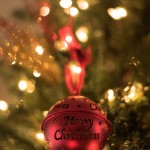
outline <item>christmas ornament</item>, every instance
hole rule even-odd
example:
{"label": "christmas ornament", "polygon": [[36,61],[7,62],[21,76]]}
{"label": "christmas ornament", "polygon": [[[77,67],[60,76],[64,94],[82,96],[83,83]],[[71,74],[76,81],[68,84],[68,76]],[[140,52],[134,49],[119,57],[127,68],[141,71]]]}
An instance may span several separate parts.
{"label": "christmas ornament", "polygon": [[106,117],[106,116],[99,106],[88,98],[81,96],[71,96],[66,98],[65,98],[56,103],[49,111],[45,119],[42,124],[42,129],[44,133],[47,143],[48,143],[51,150],[101,150],[104,146],[106,142],[110,132],[110,124]]}
{"label": "christmas ornament", "polygon": [[101,150],[104,146],[106,142],[110,132],[110,124],[102,110],[92,101],[88,98],[79,95],[80,92],[84,83],[85,73],[85,69],[87,65],[91,62],[91,48],[89,47],[84,51],[82,51],[81,46],[73,34],[71,26],[66,26],[59,30],[59,34],[61,41],[66,43],[69,51],[70,61],[66,64],[65,69],[65,81],[69,91],[73,96],[68,97],[61,100],[54,105],[49,111],[47,115],[42,124],[42,129],[44,133],[45,138],[51,150]]}

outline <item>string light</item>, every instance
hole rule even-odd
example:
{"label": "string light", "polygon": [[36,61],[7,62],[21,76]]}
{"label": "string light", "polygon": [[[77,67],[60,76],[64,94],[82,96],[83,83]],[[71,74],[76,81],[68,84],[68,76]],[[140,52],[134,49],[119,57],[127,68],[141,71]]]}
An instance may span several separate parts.
{"label": "string light", "polygon": [[76,7],[71,7],[70,10],[70,15],[74,17],[75,16],[77,15],[79,11],[78,10]]}
{"label": "string light", "polygon": [[123,97],[126,103],[127,101],[127,103],[133,101],[140,99],[142,99],[142,98],[144,94],[144,89],[142,84],[137,82],[136,82],[131,86],[127,86],[124,90],[124,94],[123,92],[124,97]]}
{"label": "string light", "polygon": [[85,10],[89,8],[89,3],[85,0],[78,0],[77,2],[78,6],[81,10]]}
{"label": "string light", "polygon": [[11,63],[12,65],[16,64],[16,57],[15,60]]}
{"label": "string light", "polygon": [[69,44],[72,40],[72,37],[69,35],[68,36],[67,35],[65,39]]}
{"label": "string light", "polygon": [[1,100],[0,101],[0,109],[1,111],[5,111],[8,110],[8,105],[5,101]]}
{"label": "string light", "polygon": [[80,74],[82,70],[81,67],[74,64],[72,64],[71,63],[70,68],[73,73]]}
{"label": "string light", "polygon": [[61,0],[60,3],[59,3],[62,8],[67,8],[71,7],[72,3],[72,1],[70,0]]}
{"label": "string light", "polygon": [[107,12],[108,12],[108,13],[113,19],[118,20],[127,16],[127,12],[126,9],[125,9],[121,7],[118,7],[114,8],[109,8]]}
{"label": "string light", "polygon": [[76,31],[76,35],[79,41],[83,42],[87,42],[88,41],[88,37],[87,35],[88,33],[88,29],[85,27],[81,27]]}
{"label": "string light", "polygon": [[20,80],[18,84],[19,89],[22,91],[27,91],[29,93],[33,93],[35,89],[35,85],[34,80],[27,80],[23,79],[25,80]]}
{"label": "string light", "polygon": [[114,100],[115,99],[114,92],[112,89],[110,89],[107,91],[108,99],[110,102]]}
{"label": "string light", "polygon": [[41,75],[41,73],[35,70],[34,69],[33,74],[35,77],[40,77]]}
{"label": "string light", "polygon": [[44,117],[46,117],[48,113],[48,111],[43,111],[43,113],[42,113]]}
{"label": "string light", "polygon": [[42,55],[43,55],[44,51],[44,48],[43,47],[39,45],[40,46],[36,46],[35,50],[37,54]]}
{"label": "string light", "polygon": [[44,6],[42,7],[41,7],[40,11],[40,15],[44,17],[48,15],[50,12],[50,8],[48,6]]}
{"label": "string light", "polygon": [[25,91],[27,88],[27,81],[25,80],[21,80],[20,82],[19,80],[18,86],[21,91]]}
{"label": "string light", "polygon": [[36,137],[39,141],[43,141],[44,139],[44,134],[40,132],[38,133],[36,133]]}

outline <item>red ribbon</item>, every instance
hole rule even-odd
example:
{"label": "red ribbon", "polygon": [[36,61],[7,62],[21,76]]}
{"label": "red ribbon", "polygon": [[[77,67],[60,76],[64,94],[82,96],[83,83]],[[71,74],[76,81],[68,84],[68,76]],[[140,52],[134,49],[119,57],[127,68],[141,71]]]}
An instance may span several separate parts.
{"label": "red ribbon", "polygon": [[59,34],[61,41],[63,41],[67,43],[69,52],[70,60],[70,61],[65,67],[65,81],[68,88],[71,94],[76,95],[78,95],[80,92],[83,86],[84,82],[85,74],[85,70],[86,66],[90,64],[92,58],[91,55],[91,47],[87,47],[87,49],[86,50],[82,50],[82,48],[80,44],[74,35],[72,31],[72,27],[70,26],[66,26],[61,29],[60,28]]}

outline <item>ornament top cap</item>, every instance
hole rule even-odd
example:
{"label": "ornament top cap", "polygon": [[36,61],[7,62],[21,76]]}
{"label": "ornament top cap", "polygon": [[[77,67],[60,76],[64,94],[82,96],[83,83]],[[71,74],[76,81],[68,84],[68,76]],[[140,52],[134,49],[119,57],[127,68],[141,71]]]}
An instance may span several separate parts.
{"label": "ornament top cap", "polygon": [[89,113],[97,116],[104,120],[106,124],[107,124],[109,128],[111,127],[110,123],[106,117],[106,115],[101,108],[101,107],[94,102],[88,98],[83,96],[71,96],[64,98],[59,101],[50,108],[47,115],[42,124],[42,130],[43,128],[43,127],[46,122],[51,116],[64,112],[80,112]]}

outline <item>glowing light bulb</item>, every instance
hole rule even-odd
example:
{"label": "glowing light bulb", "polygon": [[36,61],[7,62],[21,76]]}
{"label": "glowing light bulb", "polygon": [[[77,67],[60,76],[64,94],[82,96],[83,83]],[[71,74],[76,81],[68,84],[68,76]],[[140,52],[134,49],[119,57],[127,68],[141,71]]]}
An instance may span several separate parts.
{"label": "glowing light bulb", "polygon": [[114,93],[115,92],[111,89],[107,91],[108,97],[109,102],[110,101],[113,101],[115,98]]}
{"label": "glowing light bulb", "polygon": [[37,54],[42,55],[44,52],[44,48],[43,47],[39,45],[40,46],[36,46],[35,50]]}
{"label": "glowing light bulb", "polygon": [[69,44],[72,40],[72,37],[68,35],[68,37],[67,35],[65,39]]}
{"label": "glowing light bulb", "polygon": [[19,80],[18,86],[21,91],[25,91],[27,88],[27,81],[23,80],[21,80],[20,82]]}
{"label": "glowing light bulb", "polygon": [[35,70],[34,69],[33,74],[35,77],[40,77],[41,75],[41,73]]}
{"label": "glowing light bulb", "polygon": [[76,31],[76,35],[79,40],[79,41],[83,42],[87,42],[88,40],[88,35],[87,37],[88,31],[86,27],[81,27]]}
{"label": "glowing light bulb", "polygon": [[76,16],[78,13],[79,12],[77,8],[75,7],[71,7],[70,10],[70,15],[72,16]]}
{"label": "glowing light bulb", "polygon": [[135,95],[135,92],[133,90],[128,96],[128,98],[133,99],[134,99]]}
{"label": "glowing light bulb", "polygon": [[120,15],[122,17],[126,17],[127,16],[127,12],[126,9],[125,9],[121,7],[117,7],[116,9]]}
{"label": "glowing light bulb", "polygon": [[122,18],[127,16],[127,12],[126,9],[125,9],[121,7],[117,7],[115,8],[109,8],[107,12],[108,12],[108,13],[113,19],[118,20]]}
{"label": "glowing light bulb", "polygon": [[40,15],[44,17],[48,15],[50,12],[50,8],[48,6],[44,6],[42,7],[41,7],[40,11]]}
{"label": "glowing light bulb", "polygon": [[71,67],[71,70],[73,73],[80,74],[82,70],[81,71],[81,67],[73,64],[69,67]]}
{"label": "glowing light bulb", "polygon": [[5,101],[1,100],[0,101],[0,109],[1,111],[5,111],[8,110],[8,105]]}
{"label": "glowing light bulb", "polygon": [[44,139],[44,134],[40,132],[38,133],[36,133],[36,138],[41,141],[45,140]]}
{"label": "glowing light bulb", "polygon": [[70,0],[61,0],[60,3],[59,3],[62,8],[67,8],[71,7],[72,3],[72,1]]}
{"label": "glowing light bulb", "polygon": [[85,0],[78,0],[77,2],[78,6],[81,10],[85,10],[89,8],[89,3]]}
{"label": "glowing light bulb", "polygon": [[42,113],[44,117],[46,117],[48,113],[48,111],[43,111],[43,113]]}
{"label": "glowing light bulb", "polygon": [[121,18],[120,14],[118,14],[118,12],[113,8],[109,8],[108,11],[108,13],[113,19],[118,20]]}

